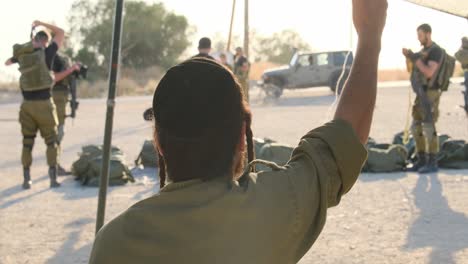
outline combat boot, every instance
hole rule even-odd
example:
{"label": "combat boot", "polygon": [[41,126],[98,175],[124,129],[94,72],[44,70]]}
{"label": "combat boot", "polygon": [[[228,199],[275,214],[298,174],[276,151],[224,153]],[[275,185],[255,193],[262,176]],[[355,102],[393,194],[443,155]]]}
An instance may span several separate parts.
{"label": "combat boot", "polygon": [[30,169],[28,168],[24,168],[23,171],[24,181],[22,185],[22,188],[25,189],[30,189],[31,187],[32,181],[31,183]]}
{"label": "combat boot", "polygon": [[61,186],[59,182],[58,184],[57,177],[57,168],[55,165],[54,167],[50,167],[49,170],[50,184],[50,188],[56,188]]}
{"label": "combat boot", "polygon": [[430,154],[429,157],[427,164],[418,170],[419,173],[422,174],[434,173],[438,171],[438,166],[437,159],[435,154]]}
{"label": "combat boot", "polygon": [[418,172],[421,168],[425,166],[427,162],[427,157],[426,153],[422,152],[421,152],[417,154],[417,160],[416,162],[412,164],[412,166],[407,168],[407,171],[410,172]]}

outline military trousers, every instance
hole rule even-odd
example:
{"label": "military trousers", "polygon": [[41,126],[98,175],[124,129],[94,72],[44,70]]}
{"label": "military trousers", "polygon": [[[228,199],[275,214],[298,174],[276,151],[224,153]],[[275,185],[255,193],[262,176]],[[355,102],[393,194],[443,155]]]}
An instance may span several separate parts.
{"label": "military trousers", "polygon": [[57,113],[58,121],[58,140],[59,144],[61,143],[64,136],[65,131],[64,128],[66,116],[66,108],[68,101],[68,91],[62,90],[53,90],[53,98]]}
{"label": "military trousers", "polygon": [[45,100],[24,100],[21,105],[19,115],[19,120],[23,137],[22,162],[24,168],[29,168],[32,163],[32,151],[37,133],[39,131],[47,146],[46,154],[48,166],[52,167],[57,165],[58,148],[57,147],[57,130],[58,120],[56,112],[56,108],[52,98]]}
{"label": "military trousers", "polygon": [[413,121],[411,129],[416,145],[416,152],[421,153],[437,154],[439,151],[439,141],[436,128],[436,123],[438,119],[439,115],[439,106],[441,91],[437,90],[428,90],[425,92],[431,105],[431,111],[433,122],[425,122],[425,112],[421,102],[420,98],[417,97],[413,105],[412,113]]}

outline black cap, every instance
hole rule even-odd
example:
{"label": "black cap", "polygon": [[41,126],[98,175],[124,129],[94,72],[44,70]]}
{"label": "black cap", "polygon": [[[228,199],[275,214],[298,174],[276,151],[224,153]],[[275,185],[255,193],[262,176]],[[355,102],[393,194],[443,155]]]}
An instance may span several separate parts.
{"label": "black cap", "polygon": [[211,40],[209,38],[205,37],[200,39],[198,48],[201,49],[211,49]]}
{"label": "black cap", "polygon": [[170,69],[161,80],[155,91],[153,99],[153,106],[154,116],[158,125],[170,131],[172,136],[183,138],[201,136],[207,131],[213,131],[220,132],[216,128],[233,126],[232,121],[236,119],[241,120],[241,91],[236,87],[236,82],[231,73],[225,68],[215,61],[202,58],[194,58]]}

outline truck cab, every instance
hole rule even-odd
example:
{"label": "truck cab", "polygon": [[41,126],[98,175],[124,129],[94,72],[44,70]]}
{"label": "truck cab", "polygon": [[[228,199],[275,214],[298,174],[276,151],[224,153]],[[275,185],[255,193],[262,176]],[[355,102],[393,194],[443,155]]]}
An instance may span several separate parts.
{"label": "truck cab", "polygon": [[301,53],[296,51],[292,57],[289,64],[279,68],[266,71],[262,76],[263,82],[262,87],[268,95],[278,98],[280,97],[284,89],[299,89],[325,86],[329,86],[331,90],[340,92],[349,73],[350,68],[353,62],[353,55],[351,51],[339,51],[311,53]]}

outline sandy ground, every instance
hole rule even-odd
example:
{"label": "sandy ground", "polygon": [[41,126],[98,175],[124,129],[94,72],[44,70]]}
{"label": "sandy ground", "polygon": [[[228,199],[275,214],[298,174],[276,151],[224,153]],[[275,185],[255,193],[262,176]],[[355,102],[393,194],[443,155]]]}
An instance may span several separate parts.
{"label": "sandy ground", "polygon": [[[409,173],[377,174],[363,174],[353,190],[344,198],[339,206],[330,210],[325,229],[316,244],[300,263],[468,263],[468,171],[451,171],[443,170],[437,174],[425,176]],[[70,177],[61,178],[63,186],[55,190],[49,190],[44,145],[39,136],[34,150],[34,165],[32,169],[33,189],[24,192],[20,186],[22,179],[20,162],[21,138],[17,119],[19,104],[12,103],[0,105],[0,240],[0,263],[86,263],[93,243],[98,189],[82,187]],[[289,91],[276,103],[271,105],[259,104],[259,95],[252,94],[254,121],[253,129],[256,136],[261,137],[267,136],[282,142],[294,145],[304,133],[329,119],[334,96],[324,88]],[[143,110],[151,104],[151,98],[147,97],[120,98],[117,103],[114,127],[113,142],[125,151],[128,163],[132,165],[144,140],[151,137],[151,125],[144,122],[141,116]],[[61,164],[69,167],[84,144],[102,144],[105,109],[105,100],[82,100],[76,121],[68,120]],[[390,142],[395,134],[403,129],[408,106],[408,88],[387,86],[380,89],[372,134],[379,142]],[[108,221],[134,203],[157,192],[156,171],[137,169],[135,173],[138,181],[134,184],[109,189],[106,220]],[[455,86],[442,97],[439,132],[449,134],[455,138],[468,140],[468,119],[458,104],[462,104],[461,86]]]}

